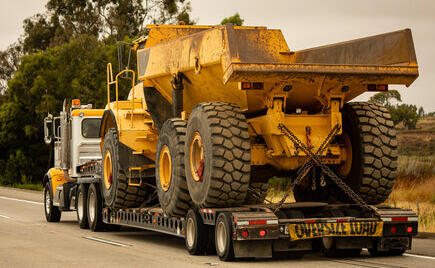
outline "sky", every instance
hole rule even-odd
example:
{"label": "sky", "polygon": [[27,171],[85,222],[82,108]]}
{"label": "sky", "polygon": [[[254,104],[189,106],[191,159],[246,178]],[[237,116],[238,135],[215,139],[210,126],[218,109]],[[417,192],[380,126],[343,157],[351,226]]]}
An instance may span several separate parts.
{"label": "sky", "polygon": [[[192,6],[192,17],[197,19],[197,24],[219,24],[224,17],[233,16],[237,11],[245,21],[243,25],[256,26],[264,26],[275,29],[281,29],[290,49],[297,50],[398,30],[408,28],[412,30],[419,68],[420,77],[408,88],[401,86],[390,86],[390,89],[398,89],[404,102],[423,106],[427,112],[435,111],[435,0],[339,0],[238,0],[191,0]],[[0,11],[0,50],[4,49],[22,34],[22,20],[36,13],[44,10],[46,0],[0,0],[2,7]],[[371,95],[367,93],[357,99],[366,100]]]}

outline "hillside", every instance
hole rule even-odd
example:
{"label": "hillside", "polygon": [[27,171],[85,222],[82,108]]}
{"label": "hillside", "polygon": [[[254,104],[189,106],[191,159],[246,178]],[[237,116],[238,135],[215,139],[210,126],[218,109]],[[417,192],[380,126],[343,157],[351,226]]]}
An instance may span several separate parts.
{"label": "hillside", "polygon": [[400,126],[397,126],[397,135],[399,146],[399,155],[416,156],[431,156],[435,154],[435,117],[427,117],[419,120],[417,124],[417,128],[413,130],[409,130],[401,129]]}

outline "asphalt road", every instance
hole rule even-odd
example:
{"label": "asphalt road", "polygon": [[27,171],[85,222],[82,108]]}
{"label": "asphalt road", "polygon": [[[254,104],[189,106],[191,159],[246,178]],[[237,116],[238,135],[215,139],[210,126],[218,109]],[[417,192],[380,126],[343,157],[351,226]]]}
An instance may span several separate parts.
{"label": "asphalt road", "polygon": [[73,266],[110,267],[114,266],[131,267],[207,267],[211,266],[224,267],[316,267],[320,266],[327,267],[435,267],[435,239],[413,239],[413,250],[408,251],[404,256],[396,257],[370,257],[367,251],[363,251],[362,256],[357,258],[335,259],[324,258],[321,254],[317,253],[308,254],[300,260],[261,260],[241,261],[230,263],[221,262],[217,256],[192,256],[185,250],[183,239],[148,231],[129,229],[123,229],[118,232],[108,232],[94,233],[88,230],[82,230],[77,225],[75,212],[63,213],[61,223],[47,223],[44,216],[42,198],[42,193],[38,192],[0,187],[0,267],[34,267]]}

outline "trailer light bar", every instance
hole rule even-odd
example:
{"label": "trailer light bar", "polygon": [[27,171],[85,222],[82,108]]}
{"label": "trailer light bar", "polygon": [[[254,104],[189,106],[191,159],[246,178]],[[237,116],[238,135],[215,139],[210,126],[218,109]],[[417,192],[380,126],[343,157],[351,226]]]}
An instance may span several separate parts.
{"label": "trailer light bar", "polygon": [[389,218],[382,218],[382,221],[387,222],[417,222],[418,220],[418,218],[416,217],[393,217]]}
{"label": "trailer light bar", "polygon": [[255,225],[265,225],[278,224],[278,220],[258,220],[240,221],[236,221],[236,218],[235,221],[236,222],[238,226]]}

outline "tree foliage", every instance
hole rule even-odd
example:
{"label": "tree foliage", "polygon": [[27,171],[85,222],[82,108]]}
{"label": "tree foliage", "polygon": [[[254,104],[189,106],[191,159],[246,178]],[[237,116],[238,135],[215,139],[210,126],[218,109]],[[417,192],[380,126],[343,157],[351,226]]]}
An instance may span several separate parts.
{"label": "tree foliage", "polygon": [[378,103],[386,107],[389,111],[391,115],[393,121],[396,125],[402,122],[406,128],[410,129],[414,129],[419,119],[425,115],[424,110],[421,106],[419,109],[416,105],[408,104],[392,104],[395,102],[400,102],[402,101],[400,93],[396,90],[392,90],[384,92],[378,93],[374,95],[370,98],[370,101]]}
{"label": "tree foliage", "polygon": [[[26,19],[23,24],[24,36],[0,54],[0,183],[5,184],[31,183],[41,182],[43,175],[47,170],[50,150],[43,142],[43,119],[49,111],[55,114],[61,110],[64,99],[80,98],[83,103],[91,103],[96,107],[103,108],[106,103],[106,63],[111,62],[116,66],[117,56],[116,40],[130,40],[146,33],[145,28],[146,23],[176,23],[181,19],[187,24],[195,23],[190,18],[190,1],[181,0],[48,0],[45,12]],[[129,81],[123,81],[120,88],[120,98],[125,98],[129,90]]]}
{"label": "tree foliage", "polygon": [[235,15],[225,18],[221,21],[221,25],[226,25],[224,24],[230,23],[237,26],[242,26],[244,22],[244,19],[241,18],[239,14],[240,13],[235,13]]}

